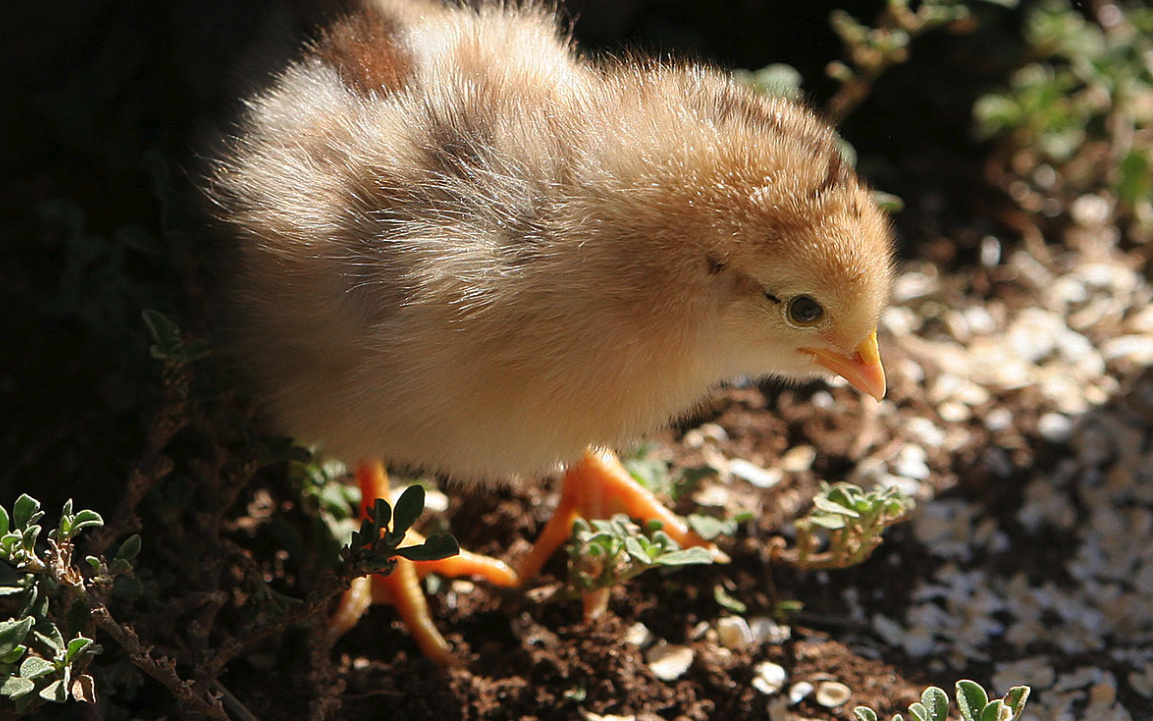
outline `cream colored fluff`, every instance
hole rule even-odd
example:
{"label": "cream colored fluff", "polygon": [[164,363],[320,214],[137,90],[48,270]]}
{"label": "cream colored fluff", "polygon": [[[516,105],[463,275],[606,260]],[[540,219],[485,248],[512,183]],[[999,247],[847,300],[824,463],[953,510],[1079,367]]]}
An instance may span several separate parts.
{"label": "cream colored fluff", "polygon": [[[719,382],[738,376],[806,377],[822,371],[797,348],[819,346],[850,355],[876,325],[891,283],[889,226],[853,172],[841,162],[831,130],[800,105],[756,95],[714,69],[633,59],[595,63],[576,54],[549,10],[485,5],[471,9],[397,0],[382,2],[333,26],[256,98],[207,183],[241,251],[233,308],[238,348],[281,430],[349,460],[378,456],[464,480],[537,473],[578,457],[586,446],[624,443],[693,407]],[[812,296],[827,309],[824,323],[805,329],[787,321],[784,302],[800,293]]]}

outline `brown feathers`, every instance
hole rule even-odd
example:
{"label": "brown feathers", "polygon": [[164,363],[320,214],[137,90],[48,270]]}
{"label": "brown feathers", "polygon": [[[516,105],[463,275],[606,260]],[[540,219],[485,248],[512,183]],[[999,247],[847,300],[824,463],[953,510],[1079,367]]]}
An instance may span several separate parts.
{"label": "brown feathers", "polygon": [[[577,56],[546,9],[487,4],[472,10],[412,1],[384,0],[328,29],[308,54],[257,97],[209,182],[243,257],[234,305],[241,353],[283,430],[350,459],[377,455],[465,479],[537,472],[578,456],[587,445],[622,443],[692,407],[717,383],[738,375],[801,378],[831,367],[818,352],[857,363],[888,295],[891,247],[889,226],[836,148],[833,132],[806,109],[788,101],[759,96],[714,69],[629,60],[594,64]],[[800,295],[816,300],[823,313],[812,325],[798,324],[788,309]]]}

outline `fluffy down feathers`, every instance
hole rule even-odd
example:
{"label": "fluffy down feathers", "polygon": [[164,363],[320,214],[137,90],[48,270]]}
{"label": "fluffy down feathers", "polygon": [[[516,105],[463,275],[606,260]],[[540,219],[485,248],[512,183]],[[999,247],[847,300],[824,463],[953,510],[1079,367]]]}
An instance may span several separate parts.
{"label": "fluffy down feathers", "polygon": [[[484,5],[472,10],[403,0],[385,0],[332,26],[250,104],[246,115],[208,182],[222,219],[239,242],[240,264],[232,306],[239,352],[282,430],[349,460],[377,456],[466,480],[537,473],[578,457],[586,446],[623,443],[687,410],[722,380],[742,375],[799,378],[822,372],[809,348],[850,357],[875,328],[890,284],[891,240],[887,222],[836,149],[832,131],[802,106],[756,95],[711,68],[630,60],[595,63],[578,56],[547,9]],[[801,295],[817,300],[823,316],[810,326],[790,317],[790,302]]]}

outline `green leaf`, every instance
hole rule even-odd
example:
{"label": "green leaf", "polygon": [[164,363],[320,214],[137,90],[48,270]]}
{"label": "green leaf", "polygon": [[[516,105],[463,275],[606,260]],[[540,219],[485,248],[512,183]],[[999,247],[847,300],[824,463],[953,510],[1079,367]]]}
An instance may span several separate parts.
{"label": "green leaf", "polygon": [[830,530],[839,530],[843,528],[847,525],[843,516],[837,515],[814,515],[804,519],[813,525],[821,527]]}
{"label": "green leaf", "polygon": [[978,684],[970,680],[961,680],[956,683],[956,698],[962,717],[966,721],[980,721],[982,711],[988,702],[988,697],[984,689]]}
{"label": "green leaf", "polygon": [[92,646],[94,640],[81,636],[79,636],[68,642],[64,660],[66,664],[72,664],[81,655]]}
{"label": "green leaf", "polygon": [[13,519],[14,525],[17,530],[22,530],[27,528],[31,524],[38,520],[43,514],[39,512],[40,502],[26,494],[22,494],[15,502],[13,512]]}
{"label": "green leaf", "polygon": [[40,691],[39,696],[44,699],[51,702],[62,703],[68,700],[68,696],[67,689],[63,680],[58,680],[53,682]]}
{"label": "green leaf", "polygon": [[1005,705],[1012,711],[1012,718],[1015,719],[1021,715],[1025,707],[1031,689],[1027,686],[1016,686],[1011,688],[1004,698]]}
{"label": "green leaf", "polygon": [[928,709],[921,702],[913,702],[908,708],[910,715],[917,721],[930,721]]}
{"label": "green leaf", "polygon": [[862,706],[858,706],[853,709],[854,716],[860,721],[878,721],[878,717],[875,711],[868,707]]}
{"label": "green leaf", "polygon": [[402,532],[412,527],[419,518],[424,509],[426,492],[424,488],[417,483],[408,487],[397,500],[393,513],[394,520],[393,527],[395,531]]}
{"label": "green leaf", "polygon": [[712,555],[707,549],[700,547],[692,547],[694,548],[683,549],[666,553],[660,556],[656,561],[661,565],[671,566],[697,564],[710,564],[714,561]]}
{"label": "green leaf", "polygon": [[628,555],[641,564],[651,564],[655,562],[654,554],[649,551],[651,550],[641,543],[640,539],[631,536],[624,539],[624,549]]}
{"label": "green leaf", "polygon": [[737,614],[743,614],[747,612],[747,605],[739,600],[730,595],[722,585],[716,584],[714,587],[714,599],[719,606]]}
{"label": "green leaf", "polygon": [[1004,704],[999,698],[987,704],[982,711],[980,715],[980,721],[1002,721],[1002,713],[1005,709]]}
{"label": "green leaf", "polygon": [[6,696],[12,699],[17,699],[35,690],[35,683],[19,676],[13,676],[4,680],[0,685],[0,696]]}
{"label": "green leaf", "polygon": [[20,666],[20,675],[24,678],[32,680],[54,672],[56,668],[55,664],[48,660],[37,656],[28,656]]}
{"label": "green leaf", "polygon": [[5,656],[23,642],[34,624],[34,618],[27,617],[19,620],[0,622],[0,656]]}
{"label": "green leaf", "polygon": [[947,721],[949,710],[949,699],[945,691],[936,686],[930,686],[922,693],[921,702],[927,711],[929,721]]}
{"label": "green leaf", "polygon": [[816,495],[813,500],[815,507],[819,510],[830,513],[855,518],[859,518],[859,514],[851,508],[847,507],[820,495]]}
{"label": "green leaf", "polygon": [[7,511],[0,505],[0,536],[3,536],[7,534],[10,528],[10,520]]}
{"label": "green leaf", "polygon": [[460,546],[454,537],[448,534],[432,534],[420,545],[407,547],[396,550],[395,555],[415,561],[428,561],[439,560],[460,554]]}
{"label": "green leaf", "polygon": [[103,525],[103,519],[97,512],[85,509],[80,511],[74,516],[72,530],[73,534],[86,527],[98,527]]}
{"label": "green leaf", "polygon": [[44,644],[50,647],[54,653],[60,653],[64,651],[66,647],[63,637],[56,624],[45,620],[34,625],[32,632],[34,637]]}
{"label": "green leaf", "polygon": [[115,554],[116,559],[131,561],[137,557],[141,549],[142,541],[139,534],[133,534],[122,543]]}
{"label": "green leaf", "polygon": [[737,522],[732,519],[720,519],[700,514],[690,514],[686,519],[689,527],[704,539],[710,541],[722,535],[731,536],[737,531]]}
{"label": "green leaf", "polygon": [[15,664],[24,654],[27,650],[27,647],[21,644],[18,644],[6,654],[0,654],[0,664]]}

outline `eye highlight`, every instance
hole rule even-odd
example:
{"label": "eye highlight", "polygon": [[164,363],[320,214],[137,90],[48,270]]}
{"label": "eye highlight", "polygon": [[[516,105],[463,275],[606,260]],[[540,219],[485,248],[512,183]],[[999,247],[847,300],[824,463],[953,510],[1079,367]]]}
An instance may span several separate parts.
{"label": "eye highlight", "polygon": [[804,295],[798,295],[788,301],[786,312],[788,318],[792,323],[802,326],[811,326],[822,320],[825,314],[824,308],[810,296]]}

